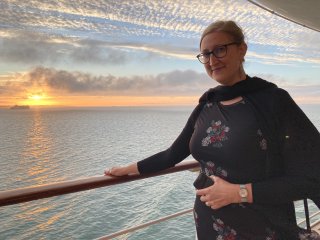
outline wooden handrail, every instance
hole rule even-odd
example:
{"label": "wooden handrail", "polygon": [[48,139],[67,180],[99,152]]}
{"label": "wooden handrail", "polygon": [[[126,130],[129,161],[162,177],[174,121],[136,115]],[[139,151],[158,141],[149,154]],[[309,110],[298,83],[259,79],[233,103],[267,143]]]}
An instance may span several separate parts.
{"label": "wooden handrail", "polygon": [[181,171],[194,169],[199,167],[199,163],[194,160],[190,160],[177,164],[176,166],[163,171],[152,174],[146,174],[140,175],[138,174],[121,177],[103,176],[97,176],[91,177],[75,180],[60,182],[18,189],[4,191],[0,191],[0,207],[10,205],[31,201],[65,194],[88,190],[101,187],[124,183],[137,180]]}

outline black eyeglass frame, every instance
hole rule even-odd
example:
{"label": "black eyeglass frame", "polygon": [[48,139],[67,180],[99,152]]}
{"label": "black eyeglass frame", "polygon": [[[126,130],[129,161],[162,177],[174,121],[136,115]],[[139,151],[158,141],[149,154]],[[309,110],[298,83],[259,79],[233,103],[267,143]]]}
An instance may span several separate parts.
{"label": "black eyeglass frame", "polygon": [[[237,42],[231,42],[231,43],[219,45],[216,46],[212,51],[204,53],[201,53],[196,56],[200,63],[205,64],[206,64],[210,61],[210,57],[212,53],[216,58],[222,58],[226,56],[227,55],[228,47],[228,46],[233,45],[238,45],[241,43]],[[225,55],[221,56],[217,56],[215,52],[218,48],[220,48],[221,47],[225,47],[226,51],[225,50]],[[201,61],[200,58],[201,57],[203,56],[208,56],[208,61],[204,62]]]}

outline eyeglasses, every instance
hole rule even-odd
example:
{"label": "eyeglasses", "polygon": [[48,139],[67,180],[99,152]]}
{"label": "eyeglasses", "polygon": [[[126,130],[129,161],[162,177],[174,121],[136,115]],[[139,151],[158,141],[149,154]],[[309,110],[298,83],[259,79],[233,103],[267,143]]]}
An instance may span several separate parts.
{"label": "eyeglasses", "polygon": [[226,56],[227,52],[227,47],[231,45],[240,44],[237,42],[233,42],[228,44],[220,45],[216,46],[212,51],[208,52],[201,53],[196,56],[201,63],[203,64],[207,64],[210,60],[211,53],[212,54],[217,58],[222,58]]}

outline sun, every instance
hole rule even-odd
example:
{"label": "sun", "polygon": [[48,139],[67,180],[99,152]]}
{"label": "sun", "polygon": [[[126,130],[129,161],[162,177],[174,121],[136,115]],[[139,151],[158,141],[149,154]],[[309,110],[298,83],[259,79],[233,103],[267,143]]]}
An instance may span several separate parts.
{"label": "sun", "polygon": [[34,100],[35,101],[39,101],[43,99],[43,96],[41,95],[32,95],[28,98]]}
{"label": "sun", "polygon": [[27,101],[25,101],[29,104],[27,105],[34,105],[32,106],[39,105],[44,105],[44,101],[45,97],[44,94],[40,93],[42,94],[30,94],[28,97]]}
{"label": "sun", "polygon": [[27,95],[25,99],[18,104],[33,106],[48,106],[55,105],[55,102],[53,98],[49,96],[44,92],[30,92],[25,95]]}

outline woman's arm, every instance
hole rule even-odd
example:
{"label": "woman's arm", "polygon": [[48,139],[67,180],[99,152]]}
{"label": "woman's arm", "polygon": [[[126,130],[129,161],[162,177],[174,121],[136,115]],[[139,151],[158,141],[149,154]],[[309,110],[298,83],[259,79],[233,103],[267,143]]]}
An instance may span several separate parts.
{"label": "woman's arm", "polygon": [[279,126],[277,138],[281,138],[283,143],[279,152],[279,159],[283,166],[283,175],[252,184],[253,198],[254,202],[272,204],[278,204],[310,197],[312,195],[320,192],[320,136],[318,131],[312,123],[284,89],[278,89],[275,96],[275,114],[274,118],[279,121]]}
{"label": "woman's arm", "polygon": [[198,104],[191,114],[184,128],[180,134],[171,146],[166,150],[153,155],[147,158],[136,163],[121,167],[115,167],[111,168],[111,174],[109,169],[105,169],[105,174],[109,175],[120,176],[137,173],[143,174],[147,173],[151,173],[163,170],[172,167],[190,155],[189,144],[192,135],[194,130],[194,126],[199,114],[202,109],[203,104]]}

